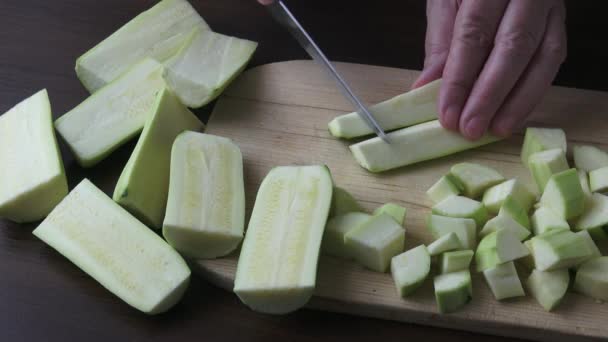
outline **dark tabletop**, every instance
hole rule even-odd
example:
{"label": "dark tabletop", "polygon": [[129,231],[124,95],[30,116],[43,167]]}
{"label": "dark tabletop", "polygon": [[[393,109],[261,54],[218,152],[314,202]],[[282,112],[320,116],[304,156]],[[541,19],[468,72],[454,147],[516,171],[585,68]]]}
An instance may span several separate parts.
{"label": "dark tabletop", "polygon": [[[57,341],[80,340],[94,341],[143,340],[254,340],[267,341],[272,339],[332,341],[341,338],[356,341],[416,341],[425,339],[431,341],[485,341],[488,336],[464,332],[308,310],[284,316],[271,316],[254,313],[241,304],[235,296],[195,277],[183,300],[168,313],[153,317],[142,314],[123,303],[62,257],[33,237],[31,232],[35,225],[18,225],[0,220],[0,341]],[[61,115],[86,98],[87,94],[73,72],[75,59],[84,52],[154,2],[149,0],[0,0],[0,114],[41,88],[48,88],[55,117]],[[417,69],[422,67],[425,24],[424,1],[402,0],[351,1],[345,0],[286,1],[332,60]],[[608,91],[608,41],[607,0],[568,1],[569,56],[555,82],[560,85]],[[251,66],[277,61],[306,58],[305,52],[252,0],[193,0],[194,5],[215,31],[257,41],[260,45],[252,61]],[[131,142],[91,170],[81,170],[62,146],[71,187],[87,176],[109,194],[133,146]],[[207,108],[197,112],[204,118],[211,109]]]}

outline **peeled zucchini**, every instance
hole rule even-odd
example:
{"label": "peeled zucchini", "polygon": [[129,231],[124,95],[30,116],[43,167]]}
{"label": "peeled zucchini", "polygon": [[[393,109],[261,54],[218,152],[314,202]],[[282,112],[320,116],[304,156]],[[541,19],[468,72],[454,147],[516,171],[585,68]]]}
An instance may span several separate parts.
{"label": "peeled zucchini", "polygon": [[373,213],[374,215],[387,214],[393,218],[396,222],[403,226],[405,219],[407,210],[403,207],[394,203],[387,203],[375,209]]}
{"label": "peeled zucchini", "polygon": [[532,154],[551,149],[558,148],[564,151],[564,153],[567,152],[567,144],[565,132],[561,129],[555,128],[540,128],[530,127],[526,129],[521,155],[522,163],[526,166],[528,166],[529,159]]}
{"label": "peeled zucchini", "polygon": [[349,192],[342,188],[334,185],[331,207],[330,212],[330,217],[342,215],[351,212],[359,212],[363,211],[361,207],[353,196]]}
{"label": "peeled zucchini", "polygon": [[608,167],[608,153],[594,146],[586,145],[574,145],[573,148],[573,155],[575,166],[578,169],[588,172],[604,167]]}
{"label": "peeled zucchini", "polygon": [[550,209],[543,207],[539,207],[534,213],[531,218],[533,230],[535,235],[540,235],[548,231],[553,230],[570,230],[568,222],[563,219]]}
{"label": "peeled zucchini", "polygon": [[318,259],[323,232],[330,208],[333,184],[329,170],[323,166],[288,166],[273,168],[264,179],[259,189],[241,250],[236,271],[234,291],[242,302],[254,310],[266,313],[281,314],[293,311],[305,305],[311,297],[315,287]]}
{"label": "peeled zucchini", "polygon": [[604,167],[591,171],[589,174],[589,184],[591,192],[604,192],[608,190],[608,167]]}
{"label": "peeled zucchini", "polygon": [[444,216],[462,218],[469,218],[474,219],[478,227],[482,227],[488,219],[488,213],[484,205],[480,202],[461,196],[452,196],[434,206],[432,209],[433,214]]}
{"label": "peeled zucchini", "polygon": [[0,216],[16,222],[32,222],[44,218],[68,194],[68,187],[64,168],[53,129],[50,103],[46,90],[41,90],[18,104],[0,117]]}
{"label": "peeled zucchini", "polygon": [[593,258],[599,257],[602,256],[601,252],[596,244],[587,230],[582,230],[584,231],[577,232],[576,234],[582,237],[585,241],[588,247],[591,252],[587,260]]}
{"label": "peeled zucchini", "polygon": [[451,196],[455,196],[460,194],[461,192],[460,188],[451,180],[451,176],[447,175],[441,177],[438,181],[429,188],[426,193],[433,203],[436,204]]}
{"label": "peeled zucchini", "polygon": [[476,234],[477,236],[476,224],[473,219],[463,218],[455,218],[436,215],[430,215],[427,220],[427,226],[432,235],[437,239],[452,232],[456,234],[459,238],[463,248],[470,249],[474,249],[476,245]]}
{"label": "peeled zucchini", "polygon": [[448,251],[455,250],[463,248],[459,238],[453,231],[447,234],[440,237],[426,247],[428,251],[431,256],[435,256]]}
{"label": "peeled zucchini", "polygon": [[574,289],[578,292],[598,300],[608,300],[608,257],[599,257],[587,261],[578,268],[574,284]]}
{"label": "peeled zucchini", "polygon": [[603,229],[608,223],[608,196],[603,195],[598,193],[594,193],[583,213],[576,221],[573,227],[577,230],[588,230],[589,232],[596,240],[605,238],[606,234]]}
{"label": "peeled zucchini", "polygon": [[527,240],[523,242],[525,247],[529,250],[530,254],[524,257],[517,260],[519,264],[523,265],[524,266],[530,271],[535,269],[535,263],[533,251],[532,241],[531,240]]}
{"label": "peeled zucchini", "polygon": [[145,59],[135,65],[124,74],[98,91],[76,107],[55,121],[55,128],[67,143],[79,164],[84,167],[91,167],[106,157],[113,151],[136,135],[141,132],[146,121],[153,112],[158,93],[162,90],[165,84],[162,78],[162,66],[158,63],[151,59]]}
{"label": "peeled zucchini", "polygon": [[499,211],[498,216],[508,216],[512,218],[527,229],[530,230],[531,225],[530,220],[528,216],[528,210],[525,209],[510,195],[505,198],[501,207]]}
{"label": "peeled zucchini", "polygon": [[245,201],[242,158],[240,150],[230,139],[212,135],[188,131],[178,135],[173,144],[171,154],[170,177],[167,206],[162,233],[169,244],[182,253],[195,258],[213,258],[226,255],[233,251],[242,240],[244,231]]}
{"label": "peeled zucchini", "polygon": [[472,300],[472,283],[470,273],[468,270],[463,270],[458,272],[442,274],[435,277],[434,280],[434,285],[436,302],[440,313],[450,313],[458,310]]}
{"label": "peeled zucchini", "polygon": [[552,230],[532,238],[532,250],[534,257],[536,268],[542,271],[573,267],[577,265],[591,256],[593,252],[584,237],[567,230]]}
{"label": "peeled zucchini", "polygon": [[350,212],[345,214],[333,217],[329,219],[326,225],[323,236],[321,249],[323,253],[341,258],[348,259],[353,258],[346,247],[345,242],[345,235],[352,230],[357,228],[371,218],[371,215],[360,212]]}
{"label": "peeled zucchini", "polygon": [[190,270],[180,255],[167,244],[156,234],[115,203],[89,181],[85,179],[75,188],[69,194],[32,233],[63,255],[107,289],[130,305],[145,313],[154,314],[166,311],[179,301],[189,284]]}
{"label": "peeled zucchini", "polygon": [[480,272],[494,267],[498,265],[524,257],[529,255],[529,251],[512,232],[503,229],[492,233],[483,238],[478,245],[475,256],[477,271]]}
{"label": "peeled zucchini", "polygon": [[171,151],[175,138],[184,131],[189,130],[196,131],[205,127],[196,116],[191,112],[167,89],[162,89],[153,107],[153,113],[148,119],[141,135],[133,152],[121,174],[114,191],[113,199],[127,209],[146,224],[154,228],[161,229],[166,209],[169,187]]}
{"label": "peeled zucchini", "polygon": [[578,174],[582,189],[585,196],[586,201],[586,205],[588,205],[591,199],[592,195],[590,188],[588,173],[583,170],[577,170],[577,174]]}
{"label": "peeled zucchini", "polygon": [[513,261],[510,261],[485,270],[483,271],[484,277],[493,294],[497,300],[507,299],[508,298],[525,296],[525,294],[518,275]]}
{"label": "peeled zucchini", "polygon": [[511,232],[518,237],[519,240],[522,241],[526,239],[530,235],[530,231],[509,216],[503,215],[499,215],[487,221],[487,222],[479,233],[480,237],[484,237],[496,231],[501,230],[507,230]]}
{"label": "peeled zucchini", "polygon": [[[403,94],[402,94],[380,103],[370,106],[369,109],[383,129],[388,131],[417,124],[428,121],[437,119],[438,114],[437,101],[441,80],[437,80]],[[330,133],[335,137],[348,139],[372,134],[373,130],[368,125],[356,112],[335,117],[328,125]]]}
{"label": "peeled zucchini", "polygon": [[438,121],[434,120],[392,132],[387,135],[390,145],[378,137],[369,139],[350,146],[351,151],[354,157],[361,166],[371,172],[380,172],[412,164],[445,156],[498,141],[498,137],[487,135],[475,141],[468,140],[458,133],[445,130]]}
{"label": "peeled zucchini", "polygon": [[400,297],[406,297],[422,285],[422,284],[430,272],[430,266],[431,262],[429,253],[424,245],[421,245],[391,258],[391,273],[398,293]]}
{"label": "peeled zucchini", "polygon": [[546,186],[540,201],[541,206],[545,206],[551,209],[560,217],[567,220],[579,216],[583,212],[585,204],[585,197],[575,168],[558,173],[552,176]]}
{"label": "peeled zucchini", "polygon": [[483,194],[487,189],[497,184],[502,183],[505,179],[499,172],[489,167],[483,165],[465,162],[456,164],[450,169],[450,174],[455,183],[459,185],[459,187],[463,189],[464,196],[471,198],[477,198]]}
{"label": "peeled zucchini", "polygon": [[536,195],[529,190],[524,184],[516,179],[511,179],[502,183],[495,185],[487,190],[484,195],[482,202],[489,212],[494,213],[498,213],[502,205],[507,197],[510,196],[527,212],[530,208],[536,199]]}
{"label": "peeled zucchini", "polygon": [[439,264],[441,273],[448,273],[460,271],[468,269],[474,254],[473,250],[460,250],[456,251],[452,251],[446,252],[440,255],[440,259]]}
{"label": "peeled zucchini", "polygon": [[547,182],[552,175],[569,169],[568,161],[567,161],[565,153],[561,148],[556,148],[532,154],[529,159],[528,164],[533,177],[540,191],[543,192]]}
{"label": "peeled zucchini", "polygon": [[532,295],[546,311],[551,311],[559,304],[566,293],[569,285],[569,273],[567,269],[563,269],[551,271],[541,271],[537,269],[533,270],[526,283],[529,290]]}
{"label": "peeled zucchini", "polygon": [[386,214],[380,214],[371,218],[361,225],[345,234],[345,245],[349,255],[352,255],[357,262],[370,269],[379,272],[386,272],[390,264],[391,258],[403,252],[405,240],[405,230],[390,216]]}

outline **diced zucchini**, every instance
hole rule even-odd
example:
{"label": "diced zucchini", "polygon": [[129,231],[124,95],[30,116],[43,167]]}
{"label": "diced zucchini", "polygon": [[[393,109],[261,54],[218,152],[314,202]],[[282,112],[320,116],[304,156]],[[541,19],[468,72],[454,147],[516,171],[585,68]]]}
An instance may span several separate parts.
{"label": "diced zucchini", "polygon": [[386,214],[374,216],[358,227],[348,232],[345,236],[345,245],[349,255],[353,256],[357,262],[370,269],[379,272],[386,272],[389,266],[392,257],[403,252],[405,240],[405,230],[390,216]]}
{"label": "diced zucchini", "polygon": [[485,207],[482,203],[466,197],[458,196],[452,196],[437,204],[432,209],[432,213],[438,215],[459,218],[470,218],[475,220],[477,227],[482,227],[488,219],[488,213]]}
{"label": "diced zucchini", "polygon": [[531,226],[529,217],[528,216],[528,211],[523,208],[514,198],[513,196],[507,196],[504,201],[499,211],[498,216],[509,216],[530,231]]}
{"label": "diced zucchini", "polygon": [[532,240],[527,240],[523,242],[525,247],[529,250],[530,254],[522,258],[518,259],[518,262],[529,270],[531,271],[531,270],[535,269],[535,265],[534,256],[532,248],[533,248],[532,244]]}
{"label": "diced zucchini", "polygon": [[[602,256],[602,255],[599,249],[596,244],[587,230],[582,230],[584,231],[577,232],[576,234],[581,236],[584,240],[588,247],[591,252],[587,259],[584,261],[594,258]],[[577,265],[576,264],[576,268],[580,267],[581,264]]]}
{"label": "diced zucchini", "polygon": [[291,312],[305,305],[312,295],[316,284],[318,258],[324,229],[330,208],[333,184],[329,170],[323,166],[286,166],[273,168],[264,179],[259,188],[238,261],[235,278],[234,291],[242,302],[254,310],[266,313],[279,314]]}
{"label": "diced zucchini", "polygon": [[429,188],[426,193],[433,203],[436,204],[442,201],[451,196],[455,196],[460,195],[461,191],[458,186],[453,183],[450,179],[450,177],[446,175],[441,177],[438,181]]}
{"label": "diced zucchini", "polygon": [[511,179],[490,188],[485,192],[483,199],[483,203],[489,212],[494,213],[498,213],[502,205],[507,197],[510,196],[527,212],[531,207],[533,203],[536,199],[536,195],[529,190],[524,184],[516,179]]}
{"label": "diced zucchini", "polygon": [[[384,130],[388,131],[413,125],[428,121],[437,119],[438,114],[437,101],[441,80],[436,80],[425,85],[377,104],[370,106],[369,109],[378,123]],[[335,137],[348,139],[368,135],[374,132],[365,121],[356,112],[335,117],[328,125],[330,133]]]}
{"label": "diced zucchini", "polygon": [[474,254],[473,250],[459,250],[457,251],[451,251],[441,254],[439,263],[440,267],[440,271],[442,274],[460,271],[468,269]]}
{"label": "diced zucchini", "polygon": [[548,231],[553,230],[570,230],[568,222],[563,219],[550,209],[545,207],[539,207],[534,213],[531,218],[534,235],[540,235]]}
{"label": "diced zucchini", "polygon": [[76,74],[85,87],[92,93],[111,82],[140,61],[148,57],[162,63],[177,53],[190,39],[195,29],[208,29],[208,26],[187,0],[163,0],[148,10],[138,15],[111,35],[84,54],[76,62]]}
{"label": "diced zucchini", "polygon": [[455,182],[463,191],[464,196],[475,199],[479,197],[489,188],[504,181],[505,179],[499,172],[489,167],[483,165],[465,162],[453,165],[450,170],[450,174]]}
{"label": "diced zucchini", "polygon": [[567,220],[578,216],[583,213],[585,202],[585,197],[575,168],[558,173],[552,176],[549,181],[540,200],[541,206],[545,206],[551,209],[560,217]]}
{"label": "diced zucchini", "polygon": [[344,241],[345,235],[352,230],[360,226],[372,217],[368,214],[360,212],[350,212],[345,214],[333,217],[329,219],[326,225],[323,236],[321,249],[323,253],[337,257],[347,259],[351,259],[353,256],[349,254]]}
{"label": "diced zucchini", "polygon": [[470,272],[467,270],[457,272],[438,275],[434,279],[435,296],[438,309],[440,313],[450,313],[458,310],[472,300],[472,284]]}
{"label": "diced zucchini", "polygon": [[589,184],[591,192],[606,192],[608,189],[608,167],[604,167],[591,171],[589,174]]}
{"label": "diced zucchini", "polygon": [[245,214],[245,200],[242,155],[239,148],[229,139],[217,136],[187,131],[178,135],[173,144],[171,152],[170,177],[167,205],[162,234],[170,245],[183,254],[195,258],[214,258],[226,255],[235,250],[243,238]]}
{"label": "diced zucchini", "polygon": [[583,170],[577,170],[577,174],[578,174],[582,189],[585,196],[586,204],[587,206],[591,200],[592,194],[590,189],[588,173]]}
{"label": "diced zucchini", "polygon": [[487,135],[475,141],[468,140],[458,133],[449,131],[443,128],[438,120],[434,120],[392,132],[387,135],[390,145],[378,137],[369,139],[350,146],[351,151],[354,157],[361,166],[371,172],[380,172],[420,162],[445,156],[484,145],[500,140],[498,137]]}
{"label": "diced zucchini", "polygon": [[608,196],[603,195],[598,193],[594,193],[583,213],[577,220],[573,227],[577,230],[588,230],[591,235],[597,240],[606,238],[606,234],[603,229],[604,226],[608,225]]}
{"label": "diced zucchini", "polygon": [[536,183],[540,191],[543,191],[549,179],[552,175],[569,169],[568,161],[567,161],[565,153],[561,148],[556,148],[535,153],[530,156],[528,163],[529,168]]}
{"label": "diced zucchini", "polygon": [[462,244],[456,233],[452,232],[447,234],[440,237],[426,247],[428,251],[431,256],[435,256],[445,252],[453,250],[462,249]]}
{"label": "diced zucchini", "polygon": [[406,297],[422,285],[422,284],[430,272],[430,266],[431,262],[429,253],[424,245],[419,246],[395,256],[391,260],[391,273],[398,293],[400,297]]}
{"label": "diced zucchini", "polygon": [[586,145],[573,145],[573,155],[575,166],[578,169],[588,172],[604,167],[608,167],[608,153],[594,146]]}
{"label": "diced zucchini", "polygon": [[188,42],[173,56],[164,62],[165,68],[164,77],[168,85],[178,97],[187,107],[198,108],[208,103],[217,97],[240,72],[244,69],[257,47],[257,43],[247,40],[223,35],[200,27],[191,37]]}
{"label": "diced zucchini", "polygon": [[142,131],[145,123],[153,112],[158,95],[165,85],[162,76],[162,65],[150,59],[146,59],[135,65],[124,74],[98,91],[76,107],[55,121],[55,127],[66,142],[80,165],[84,167],[91,167],[106,157],[113,151]]}
{"label": "diced zucchini", "polygon": [[532,238],[532,251],[534,255],[535,264],[536,268],[542,271],[559,269],[575,266],[588,258],[593,253],[587,242],[583,236],[574,233],[568,230],[552,230]]}
{"label": "diced zucchini", "polygon": [[427,226],[432,235],[437,239],[452,232],[454,232],[459,238],[463,248],[470,249],[474,249],[476,245],[476,234],[477,236],[476,224],[473,219],[463,218],[454,218],[435,215],[430,215],[427,220]]}
{"label": "diced zucchini", "polygon": [[64,167],[53,129],[51,109],[47,91],[41,90],[13,107],[0,117],[0,216],[16,222],[33,222],[44,218],[68,194],[68,187]]}
{"label": "diced zucchini", "polygon": [[503,215],[499,215],[487,221],[480,233],[480,237],[484,237],[496,231],[501,230],[507,230],[513,233],[521,241],[525,240],[530,234],[530,231],[521,225],[516,221],[509,216]]}
{"label": "diced zucchini", "polygon": [[491,290],[497,300],[500,300],[509,298],[525,296],[525,294],[518,275],[513,260],[496,266],[492,268],[484,270],[483,273],[487,283]]}
{"label": "diced zucchini", "polygon": [[198,131],[204,127],[203,123],[191,112],[167,89],[163,89],[159,95],[153,107],[153,112],[147,121],[143,131],[131,156],[121,174],[114,191],[113,199],[132,213],[146,224],[154,228],[161,229],[165,213],[169,187],[171,151],[175,138],[182,132],[187,130]]}
{"label": "diced zucchini", "polygon": [[406,214],[406,208],[394,203],[387,203],[375,209],[373,215],[387,214],[390,216],[398,223],[402,226],[404,225]]}
{"label": "diced zucchini", "polygon": [[535,269],[530,275],[526,283],[531,294],[546,311],[551,311],[559,304],[566,293],[569,285],[569,273],[567,269],[563,269],[551,271],[542,271]]}
{"label": "diced zucchini", "polygon": [[350,193],[344,189],[338,186],[334,186],[331,205],[330,213],[330,217],[339,216],[351,212],[359,212],[363,211],[361,207],[354,197]]}
{"label": "diced zucchini", "polygon": [[525,166],[528,166],[528,162],[531,155],[535,153],[551,149],[558,148],[562,149],[565,153],[567,150],[567,144],[565,132],[561,129],[555,128],[540,128],[529,127],[526,130],[521,156],[522,162]]}
{"label": "diced zucchini", "polygon": [[503,229],[490,234],[483,238],[478,245],[475,256],[477,271],[480,272],[494,267],[501,264],[521,258],[529,255],[529,251],[512,232]]}
{"label": "diced zucchini", "polygon": [[107,289],[130,305],[145,313],[154,314],[166,311],[179,301],[189,284],[190,270],[178,253],[153,232],[115,203],[89,181],[85,179],[77,186],[70,193],[32,233],[63,255]]}
{"label": "diced zucchini", "polygon": [[574,289],[578,292],[598,300],[608,300],[608,257],[597,257],[587,261],[580,266],[577,271],[574,284]]}

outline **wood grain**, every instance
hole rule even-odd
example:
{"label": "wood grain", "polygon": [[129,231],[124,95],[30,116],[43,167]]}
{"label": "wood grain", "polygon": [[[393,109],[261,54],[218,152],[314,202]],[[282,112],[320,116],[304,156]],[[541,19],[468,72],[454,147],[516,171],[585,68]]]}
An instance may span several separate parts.
{"label": "wood grain", "polygon": [[[379,174],[372,174],[359,167],[348,151],[346,142],[333,139],[327,131],[327,124],[334,116],[350,111],[350,106],[317,66],[308,61],[293,61],[266,65],[249,70],[231,87],[217,104],[208,124],[207,133],[230,137],[242,149],[246,179],[247,209],[251,210],[259,183],[272,167],[280,165],[327,164],[336,184],[347,189],[370,211],[383,203],[394,202],[404,205],[408,210],[406,225],[406,249],[433,241],[423,222],[431,207],[424,192],[456,162],[465,161],[477,162],[497,169],[509,178],[516,177],[533,186],[531,177],[520,161],[521,136],[449,157]],[[501,335],[547,340],[590,337],[608,337],[608,328],[604,323],[608,307],[578,294],[569,294],[555,312],[547,313],[530,297],[497,302],[480,275],[474,274],[474,299],[462,312],[440,316],[436,309],[430,280],[413,296],[405,300],[398,298],[390,275],[368,271],[352,262],[342,261],[329,257],[321,257],[315,296],[309,306],[313,308]],[[534,125],[564,127],[570,142],[582,142],[600,145],[608,140],[608,125],[603,117],[608,111],[608,97],[606,93],[554,87],[549,92],[533,116]],[[409,70],[340,63],[338,67],[357,93],[368,103],[378,102],[403,92],[418,73]],[[202,275],[214,283],[228,290],[232,288],[237,256],[196,262]]]}

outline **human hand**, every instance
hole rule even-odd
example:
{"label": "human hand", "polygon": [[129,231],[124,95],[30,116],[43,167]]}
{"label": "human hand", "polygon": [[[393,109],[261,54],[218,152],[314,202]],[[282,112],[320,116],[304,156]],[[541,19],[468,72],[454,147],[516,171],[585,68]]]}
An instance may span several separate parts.
{"label": "human hand", "polygon": [[443,78],[439,97],[439,119],[443,126],[450,130],[459,131],[466,137],[474,140],[479,138],[489,129],[492,133],[502,136],[507,136],[520,127],[549,87],[566,56],[565,6],[562,0],[427,0],[427,25],[424,70],[412,87],[418,87],[438,78]]}
{"label": "human hand", "polygon": [[267,5],[271,4],[274,0],[257,0],[260,4],[265,5]]}

